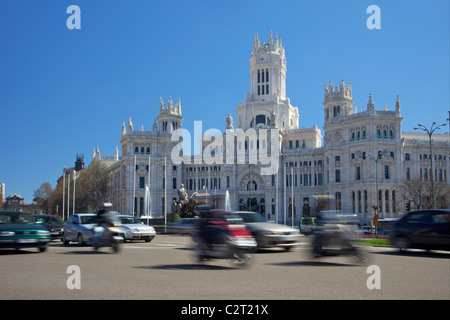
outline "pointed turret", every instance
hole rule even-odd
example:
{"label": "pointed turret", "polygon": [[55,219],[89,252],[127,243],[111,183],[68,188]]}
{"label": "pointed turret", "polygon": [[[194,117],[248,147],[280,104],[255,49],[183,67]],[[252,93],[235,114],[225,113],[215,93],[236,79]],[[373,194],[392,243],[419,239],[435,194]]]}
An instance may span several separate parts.
{"label": "pointed turret", "polygon": [[367,105],[367,109],[370,110],[374,110],[374,104],[372,100],[372,96],[370,92],[369,94],[369,100]]}
{"label": "pointed turret", "polygon": [[399,114],[400,114],[400,106],[399,95],[397,95],[397,97],[395,107],[395,112]]}

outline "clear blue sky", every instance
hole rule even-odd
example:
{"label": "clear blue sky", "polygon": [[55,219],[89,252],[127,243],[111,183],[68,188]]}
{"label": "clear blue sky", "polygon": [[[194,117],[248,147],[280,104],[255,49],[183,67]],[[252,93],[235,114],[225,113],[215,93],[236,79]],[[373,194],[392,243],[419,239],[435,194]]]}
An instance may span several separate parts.
{"label": "clear blue sky", "polygon": [[[116,146],[120,146],[122,122],[131,117],[135,127],[150,130],[159,108],[159,98],[182,99],[183,127],[193,132],[194,120],[203,120],[203,130],[213,128],[224,129],[227,114],[236,115],[237,104],[243,100],[250,84],[248,68],[254,34],[258,32],[261,41],[268,41],[267,31],[272,30],[282,37],[287,59],[287,94],[293,105],[299,107],[300,127],[323,126],[323,105],[324,84],[331,78],[336,85],[343,76],[346,83],[352,81],[355,105],[365,110],[370,92],[377,109],[394,109],[396,94],[400,95],[404,131],[411,131],[418,123],[447,122],[449,103],[449,1],[352,0],[286,1],[249,0],[165,1],[137,0],[126,1],[96,0],[1,0],[0,9],[0,182],[6,183],[6,195],[16,193],[22,195],[28,203],[32,201],[33,192],[44,182],[49,182],[54,188],[64,166],[72,167],[77,154],[84,154],[86,164],[90,163],[93,149],[98,145],[102,154],[113,155]],[[81,30],[70,30],[66,27],[67,7],[74,4],[81,8]],[[370,15],[365,12],[372,3],[381,8],[381,30],[368,30],[366,22]]]}

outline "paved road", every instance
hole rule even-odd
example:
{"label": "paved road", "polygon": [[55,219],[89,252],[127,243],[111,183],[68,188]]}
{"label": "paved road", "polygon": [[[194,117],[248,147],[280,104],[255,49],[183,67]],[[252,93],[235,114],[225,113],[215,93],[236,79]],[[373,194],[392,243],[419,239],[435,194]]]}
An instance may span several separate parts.
{"label": "paved road", "polygon": [[[0,280],[1,286],[0,299],[161,299],[232,300],[251,299],[255,300],[340,299],[450,299],[450,253],[429,253],[422,251],[400,254],[393,249],[370,247],[364,248],[369,252],[370,262],[364,266],[353,265],[345,258],[330,258],[313,261],[308,255],[307,244],[289,252],[273,249],[254,254],[254,263],[249,269],[234,268],[228,261],[218,260],[202,264],[193,261],[192,242],[188,236],[158,235],[151,243],[137,242],[125,243],[120,253],[115,254],[105,247],[96,253],[91,247],[78,247],[75,243],[65,247],[59,242],[53,242],[46,253],[39,253],[34,249],[18,251],[0,251]],[[367,272],[368,265],[378,265],[381,289],[368,290],[367,279],[373,274]],[[79,267],[81,289],[68,289],[67,280],[74,274],[66,272],[71,264]]]}

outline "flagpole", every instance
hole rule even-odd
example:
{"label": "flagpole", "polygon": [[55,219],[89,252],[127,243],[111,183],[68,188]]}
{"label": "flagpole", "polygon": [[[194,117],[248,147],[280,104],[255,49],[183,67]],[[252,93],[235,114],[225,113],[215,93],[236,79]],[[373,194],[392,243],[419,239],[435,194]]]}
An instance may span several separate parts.
{"label": "flagpole", "polygon": [[149,155],[148,173],[148,191],[147,202],[148,200],[147,207],[147,225],[149,225],[149,218],[151,207],[150,208],[151,202],[151,185],[150,181],[151,175],[151,155]]}
{"label": "flagpole", "polygon": [[64,166],[63,173],[63,201],[62,208],[63,206],[62,217],[65,222],[65,168]]}
{"label": "flagpole", "polygon": [[133,176],[133,190],[132,207],[132,214],[134,217],[135,213],[135,184],[136,168],[136,154],[134,158]]}
{"label": "flagpole", "polygon": [[70,175],[68,175],[68,188],[67,201],[68,205],[67,212],[68,218],[70,215]]}
{"label": "flagpole", "polygon": [[73,189],[74,187],[73,194],[73,214],[75,214],[75,202],[76,186],[76,172],[74,169],[73,184]]}
{"label": "flagpole", "polygon": [[164,171],[165,179],[164,177],[165,183],[165,191],[164,189],[165,195],[164,197],[165,201],[164,209],[165,223],[165,233],[167,233],[167,182],[167,163],[166,158],[168,157],[165,157],[165,162]]}

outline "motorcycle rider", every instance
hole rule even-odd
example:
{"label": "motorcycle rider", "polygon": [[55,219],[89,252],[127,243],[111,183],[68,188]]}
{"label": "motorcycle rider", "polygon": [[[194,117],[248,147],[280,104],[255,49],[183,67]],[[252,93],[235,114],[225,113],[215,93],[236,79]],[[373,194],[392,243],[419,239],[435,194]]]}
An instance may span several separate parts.
{"label": "motorcycle rider", "polygon": [[220,238],[221,240],[221,229],[215,223],[223,220],[214,212],[210,210],[202,210],[200,213],[200,219],[198,227],[200,237],[203,243],[208,249],[212,249],[213,245],[221,243]]}
{"label": "motorcycle rider", "polygon": [[97,233],[95,237],[97,243],[101,242],[103,236],[105,236],[107,232],[109,232],[107,228],[110,227],[114,226],[114,223],[111,218],[112,213],[111,212],[112,208],[112,204],[108,202],[105,202],[101,204],[94,221],[96,222],[98,226],[103,228],[103,231],[101,233]]}

